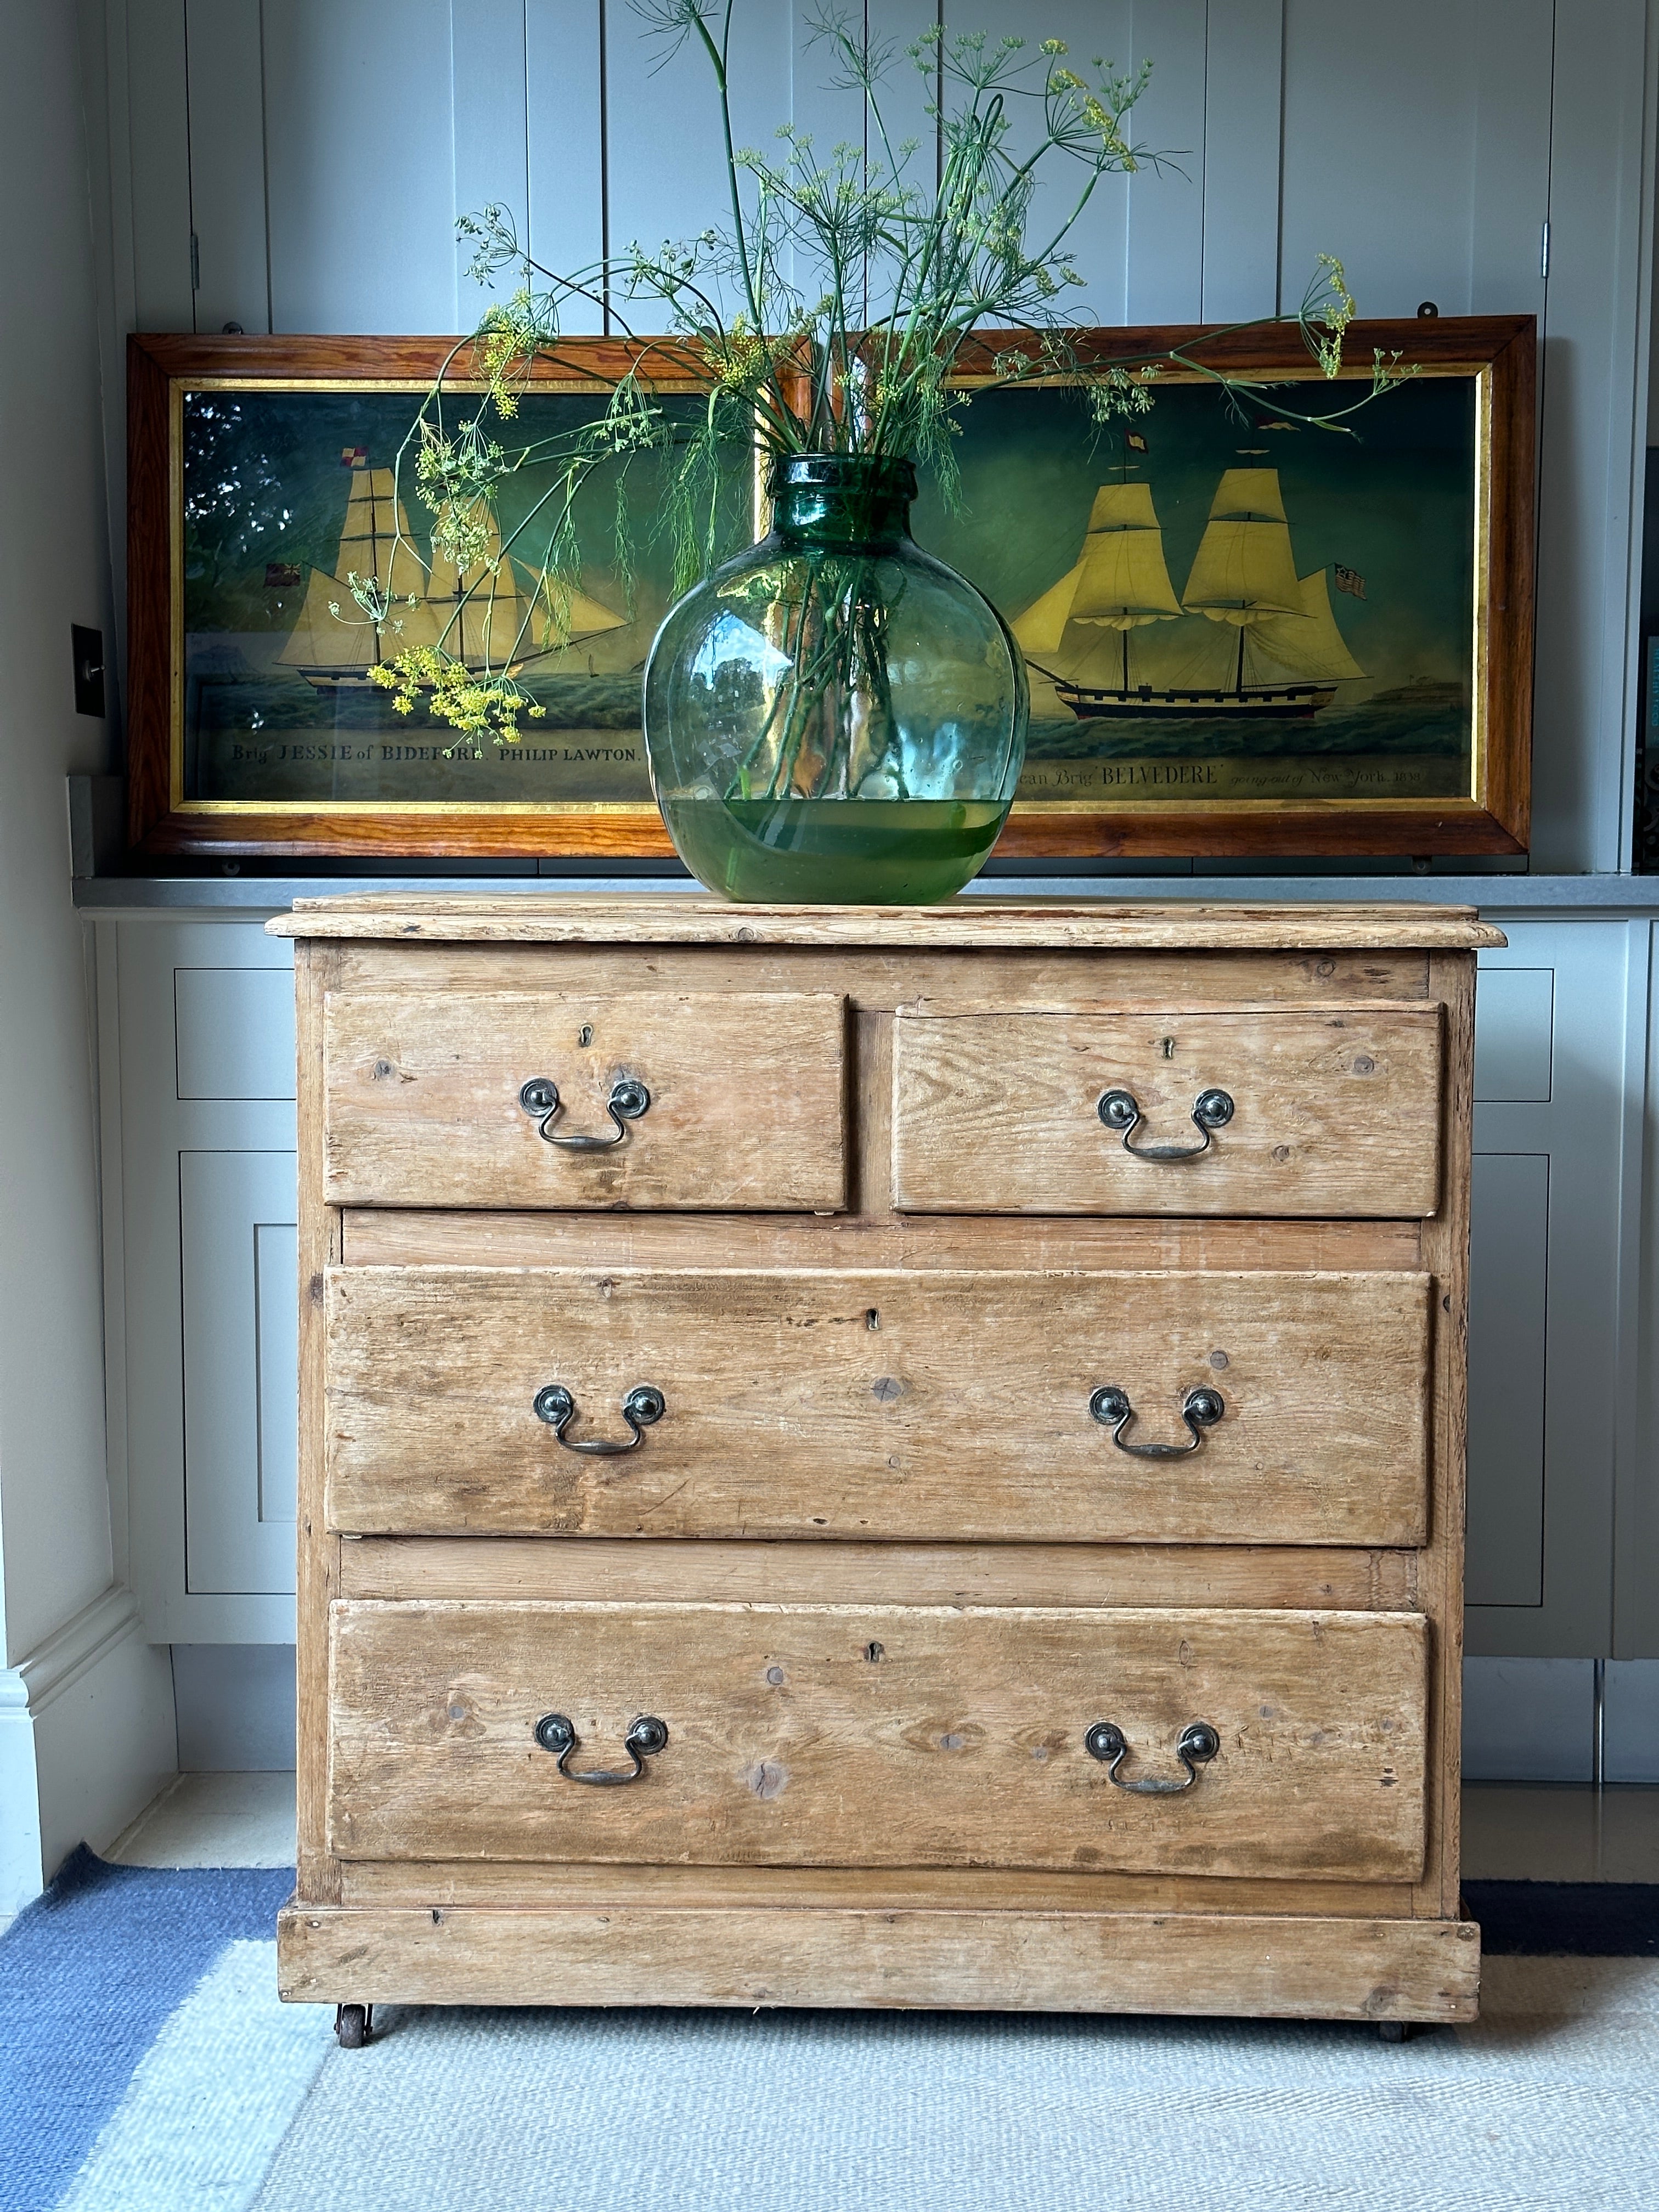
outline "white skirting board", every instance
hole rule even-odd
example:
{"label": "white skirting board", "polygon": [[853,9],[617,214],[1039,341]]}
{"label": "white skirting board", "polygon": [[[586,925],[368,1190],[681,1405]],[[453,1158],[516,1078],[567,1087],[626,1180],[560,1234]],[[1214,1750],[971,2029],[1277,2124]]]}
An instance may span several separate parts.
{"label": "white skirting board", "polygon": [[147,1643],[132,1592],[114,1585],[0,1678],[0,1915],[13,1913],[37,1895],[66,1856],[82,1841],[106,1849],[178,1770],[172,1680],[167,1650]]}

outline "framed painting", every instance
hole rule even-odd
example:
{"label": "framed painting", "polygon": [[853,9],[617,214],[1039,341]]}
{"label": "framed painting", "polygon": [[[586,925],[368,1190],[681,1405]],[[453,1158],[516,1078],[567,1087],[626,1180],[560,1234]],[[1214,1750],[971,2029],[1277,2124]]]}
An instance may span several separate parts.
{"label": "framed painting", "polygon": [[[1199,369],[1161,374],[1149,412],[1096,424],[1078,387],[1051,379],[980,392],[960,416],[956,495],[925,479],[914,516],[918,540],[974,580],[1011,622],[1031,674],[1032,715],[1026,768],[998,856],[1268,856],[1516,853],[1527,847],[1532,647],[1534,325],[1529,317],[1354,324],[1342,383],[1363,392],[1379,351],[1413,372],[1335,434],[1299,419],[1336,398],[1295,331],[1097,331],[1077,340],[1108,357],[1181,346],[1202,364],[1261,381],[1262,404],[1241,414]],[[130,343],[129,777],[131,843],[154,855],[670,857],[651,792],[639,719],[642,665],[672,586],[649,470],[635,465],[623,489],[636,555],[624,576],[614,559],[617,485],[595,482],[579,520],[584,586],[520,680],[543,711],[515,744],[465,744],[421,708],[405,718],[367,674],[383,647],[351,599],[347,576],[370,573],[404,605],[403,644],[442,617],[422,517],[392,461],[450,342],[430,339],[137,337]],[[618,343],[573,340],[521,402],[529,430],[577,421],[624,362]],[[495,589],[532,593],[538,550],[527,538]],[[740,453],[732,471],[732,526],[750,520],[755,471]],[[990,348],[962,365],[969,388],[990,375]],[[674,356],[654,380],[673,403]]]}

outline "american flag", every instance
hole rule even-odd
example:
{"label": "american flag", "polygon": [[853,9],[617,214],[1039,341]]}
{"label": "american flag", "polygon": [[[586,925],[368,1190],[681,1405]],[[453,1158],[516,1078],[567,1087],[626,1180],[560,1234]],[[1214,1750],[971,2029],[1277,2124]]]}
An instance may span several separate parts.
{"label": "american flag", "polygon": [[1337,562],[1334,567],[1334,579],[1337,590],[1363,600],[1366,598],[1364,577],[1359,572]]}

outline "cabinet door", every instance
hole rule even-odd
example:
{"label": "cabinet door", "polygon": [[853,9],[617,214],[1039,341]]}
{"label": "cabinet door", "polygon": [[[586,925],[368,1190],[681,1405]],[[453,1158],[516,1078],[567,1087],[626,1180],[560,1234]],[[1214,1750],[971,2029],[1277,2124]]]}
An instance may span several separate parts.
{"label": "cabinet door", "polygon": [[296,1346],[294,1044],[291,947],[264,936],[260,921],[198,922],[156,920],[103,927],[100,965],[112,1434],[125,1443],[131,1579],[154,1639],[191,1643],[289,1642],[293,1635]]}
{"label": "cabinet door", "polygon": [[185,1416],[184,1443],[187,1590],[280,1594],[294,1589],[297,1459],[296,1165],[292,1152],[187,1152],[179,1161]]}

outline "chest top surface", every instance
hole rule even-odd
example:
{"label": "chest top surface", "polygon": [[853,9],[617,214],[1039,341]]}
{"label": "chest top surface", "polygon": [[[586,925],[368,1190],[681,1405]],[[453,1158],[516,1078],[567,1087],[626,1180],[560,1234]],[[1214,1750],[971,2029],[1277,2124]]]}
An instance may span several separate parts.
{"label": "chest top surface", "polygon": [[269,934],[303,939],[445,942],[643,944],[1004,950],[1137,951],[1466,950],[1502,947],[1507,940],[1472,907],[1408,903],[1156,904],[1099,900],[1001,900],[978,895],[938,907],[731,905],[701,893],[603,896],[539,891],[427,896],[393,892],[304,899],[266,925]]}

